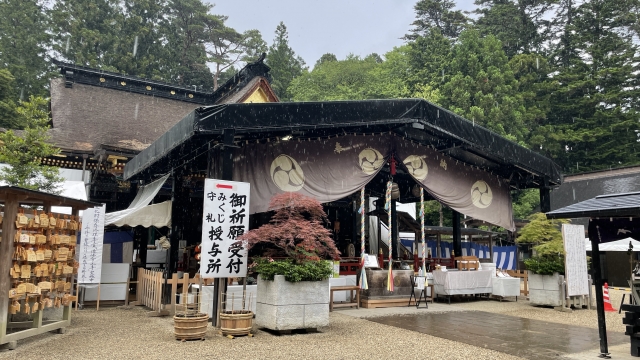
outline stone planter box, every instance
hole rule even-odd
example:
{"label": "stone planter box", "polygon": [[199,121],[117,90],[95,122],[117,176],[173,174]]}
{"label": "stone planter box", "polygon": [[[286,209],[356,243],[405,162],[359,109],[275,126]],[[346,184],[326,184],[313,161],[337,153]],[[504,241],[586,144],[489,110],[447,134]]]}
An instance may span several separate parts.
{"label": "stone planter box", "polygon": [[559,283],[559,274],[555,273],[552,275],[540,275],[529,272],[528,278],[529,294],[529,302],[534,305],[553,306],[555,307],[562,306],[561,290],[561,286]]}
{"label": "stone planter box", "polygon": [[278,331],[301,329],[312,329],[329,325],[329,306],[330,290],[329,279],[321,281],[305,281],[292,283],[285,280],[283,275],[276,275],[273,281],[264,280],[260,277],[257,286],[256,313],[255,324],[260,327]]}

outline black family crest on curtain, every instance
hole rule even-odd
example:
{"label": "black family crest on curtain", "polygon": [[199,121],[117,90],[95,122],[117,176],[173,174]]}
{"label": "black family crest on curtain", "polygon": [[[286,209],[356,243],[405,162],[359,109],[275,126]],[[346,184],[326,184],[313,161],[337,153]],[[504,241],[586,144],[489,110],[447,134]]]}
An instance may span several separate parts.
{"label": "black family crest on curtain", "polygon": [[512,207],[508,182],[498,176],[463,163],[444,155],[429,147],[395,137],[395,152],[399,160],[411,176],[430,194],[437,200],[462,214],[500,226],[510,231],[515,231],[515,224],[513,220]]}
{"label": "black family crest on curtain", "polygon": [[515,231],[508,183],[494,175],[449,158],[426,146],[414,143],[390,134],[377,135],[348,135],[318,140],[292,140],[284,142],[249,144],[235,151],[233,180],[251,183],[251,213],[267,211],[270,199],[275,193],[298,192],[324,202],[334,201],[352,194],[372,180],[388,160],[392,153],[417,183],[442,203],[463,214],[503,227],[508,230]]}
{"label": "black family crest on curtain", "polygon": [[590,218],[588,231],[591,237],[591,234],[595,234],[599,243],[604,243],[628,238],[632,238],[636,240],[640,240],[640,218],[632,218],[627,217],[623,218]]}

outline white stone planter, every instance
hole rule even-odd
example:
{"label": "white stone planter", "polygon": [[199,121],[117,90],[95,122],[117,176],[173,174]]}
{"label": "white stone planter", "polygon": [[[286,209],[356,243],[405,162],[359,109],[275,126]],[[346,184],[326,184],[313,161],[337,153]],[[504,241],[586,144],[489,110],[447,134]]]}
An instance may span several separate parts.
{"label": "white stone planter", "polygon": [[559,283],[559,274],[555,273],[552,275],[540,275],[529,272],[528,280],[529,292],[529,300],[531,304],[535,305],[552,306],[556,307],[562,305],[561,290],[561,286]]}
{"label": "white stone planter", "polygon": [[273,281],[264,280],[260,277],[257,286],[256,313],[255,323],[257,326],[279,331],[283,330],[306,329],[312,329],[329,325],[329,307],[330,289],[329,280],[317,281],[289,282],[285,280],[283,275],[276,275]]}

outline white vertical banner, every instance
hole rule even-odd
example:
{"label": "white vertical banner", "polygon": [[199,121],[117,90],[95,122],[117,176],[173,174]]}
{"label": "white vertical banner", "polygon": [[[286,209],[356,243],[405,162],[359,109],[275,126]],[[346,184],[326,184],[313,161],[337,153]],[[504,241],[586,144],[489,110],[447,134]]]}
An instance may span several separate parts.
{"label": "white vertical banner", "polygon": [[562,234],[564,243],[565,255],[565,275],[567,283],[567,296],[589,295],[589,292],[585,240],[585,231],[583,225],[576,225],[562,224]]}
{"label": "white vertical banner", "polygon": [[97,207],[91,208],[84,211],[82,219],[81,240],[79,257],[78,284],[99,284],[101,277],[104,231],[105,209],[105,205]]}
{"label": "white vertical banner", "polygon": [[241,182],[225,181],[213,179],[205,179],[203,213],[200,274],[203,278],[246,277],[248,252],[244,245],[236,239],[248,231],[250,195],[250,184]]}

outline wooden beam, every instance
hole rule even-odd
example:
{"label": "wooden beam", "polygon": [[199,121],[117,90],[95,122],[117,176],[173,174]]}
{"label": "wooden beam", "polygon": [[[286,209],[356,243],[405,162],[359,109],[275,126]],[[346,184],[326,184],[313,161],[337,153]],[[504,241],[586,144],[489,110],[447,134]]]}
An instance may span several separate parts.
{"label": "wooden beam", "polygon": [[6,329],[8,322],[8,314],[9,300],[8,295],[11,285],[10,270],[12,266],[12,259],[14,252],[14,248],[13,241],[16,231],[14,224],[17,214],[18,202],[15,196],[9,195],[5,199],[4,216],[2,226],[2,241],[0,241],[0,344],[5,343],[4,339],[6,335]]}

